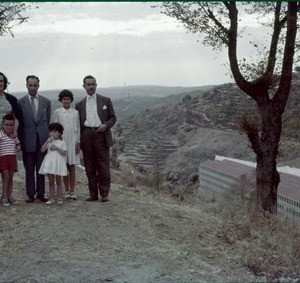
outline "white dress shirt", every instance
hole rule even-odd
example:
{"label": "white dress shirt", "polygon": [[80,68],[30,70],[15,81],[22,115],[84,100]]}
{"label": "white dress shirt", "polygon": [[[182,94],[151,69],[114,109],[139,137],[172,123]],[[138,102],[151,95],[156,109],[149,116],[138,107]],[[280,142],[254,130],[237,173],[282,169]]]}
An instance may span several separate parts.
{"label": "white dress shirt", "polygon": [[92,95],[87,95],[86,100],[86,122],[85,120],[84,126],[89,127],[95,127],[97,128],[101,125],[101,121],[98,115],[97,108],[97,97],[95,93]]}

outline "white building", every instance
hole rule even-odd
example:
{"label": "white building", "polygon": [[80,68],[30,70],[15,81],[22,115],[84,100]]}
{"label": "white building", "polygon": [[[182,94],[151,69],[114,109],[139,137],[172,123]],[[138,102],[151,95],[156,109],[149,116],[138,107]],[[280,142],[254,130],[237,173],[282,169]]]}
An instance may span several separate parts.
{"label": "white building", "polygon": [[[252,181],[255,187],[255,179],[256,181],[255,171],[256,164],[252,162],[218,156],[217,155],[215,160],[207,160],[200,165],[199,170],[200,193],[204,189],[208,189],[216,194],[224,193],[228,189],[234,186],[242,186],[245,180]],[[300,169],[286,166],[287,167],[279,167],[280,176],[281,180],[278,189],[277,208],[278,214],[288,217],[300,225]]]}

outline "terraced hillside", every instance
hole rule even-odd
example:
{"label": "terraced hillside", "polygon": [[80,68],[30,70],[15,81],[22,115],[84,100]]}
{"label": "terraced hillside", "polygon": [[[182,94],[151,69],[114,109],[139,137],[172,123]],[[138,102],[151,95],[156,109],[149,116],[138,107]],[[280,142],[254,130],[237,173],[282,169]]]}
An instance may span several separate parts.
{"label": "terraced hillside", "polygon": [[[256,112],[255,103],[243,93],[233,84],[224,84],[204,93],[193,92],[182,97],[180,101],[145,111],[123,120],[118,121],[120,133],[115,135],[117,141],[122,143],[124,148],[120,154],[119,158],[125,160],[134,165],[142,171],[152,171],[157,161],[161,162],[161,170],[164,174],[169,188],[188,187],[193,187],[193,183],[197,178],[199,164],[207,159],[213,159],[217,154],[251,161],[255,161],[255,156],[245,135],[239,132],[239,117]],[[281,165],[290,164],[294,166],[300,166],[300,158],[297,154],[300,150],[299,140],[296,129],[299,120],[295,114],[299,112],[294,106],[298,105],[300,84],[297,78],[293,85],[291,96],[287,106],[283,128],[284,135],[280,147],[280,152],[278,160]]]}

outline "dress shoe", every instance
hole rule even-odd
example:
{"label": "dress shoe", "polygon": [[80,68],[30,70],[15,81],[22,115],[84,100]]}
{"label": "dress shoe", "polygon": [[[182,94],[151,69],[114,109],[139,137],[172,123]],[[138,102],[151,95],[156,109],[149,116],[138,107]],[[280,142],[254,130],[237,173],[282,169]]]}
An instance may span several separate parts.
{"label": "dress shoe", "polygon": [[47,202],[48,201],[48,197],[47,199],[44,195],[37,195],[37,199],[38,199],[42,202]]}
{"label": "dress shoe", "polygon": [[29,203],[33,203],[34,201],[34,196],[27,196],[26,202]]}
{"label": "dress shoe", "polygon": [[85,199],[87,200],[85,201],[98,201],[98,197],[89,197]]}
{"label": "dress shoe", "polygon": [[101,202],[108,202],[110,200],[106,197],[102,197],[101,200]]}

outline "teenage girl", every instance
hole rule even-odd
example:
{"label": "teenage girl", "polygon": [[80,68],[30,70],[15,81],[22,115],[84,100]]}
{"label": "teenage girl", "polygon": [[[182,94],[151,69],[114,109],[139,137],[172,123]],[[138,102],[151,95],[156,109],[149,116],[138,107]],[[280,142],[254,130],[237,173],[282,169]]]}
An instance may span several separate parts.
{"label": "teenage girl", "polygon": [[72,103],[74,99],[73,94],[70,90],[64,89],[59,94],[58,99],[62,104],[61,108],[55,110],[53,114],[53,122],[57,122],[61,124],[64,128],[63,140],[65,141],[67,148],[67,153],[66,160],[68,171],[68,175],[63,177],[64,184],[65,188],[65,198],[74,200],[78,199],[75,193],[75,166],[80,163],[80,131],[79,116],[78,111],[71,107],[71,103]]}

